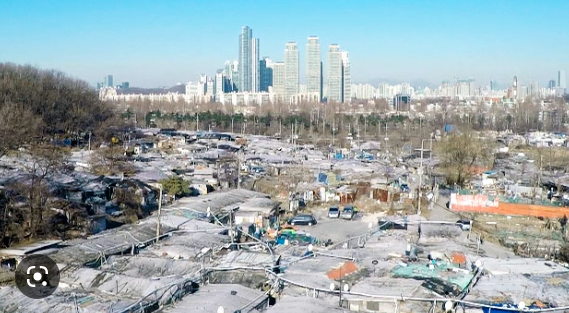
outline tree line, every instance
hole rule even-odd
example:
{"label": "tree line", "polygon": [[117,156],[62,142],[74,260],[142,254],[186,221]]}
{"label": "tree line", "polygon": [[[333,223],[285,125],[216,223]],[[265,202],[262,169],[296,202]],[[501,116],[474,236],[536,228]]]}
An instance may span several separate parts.
{"label": "tree line", "polygon": [[96,134],[103,134],[114,116],[113,107],[107,103],[100,101],[97,92],[85,82],[69,77],[62,72],[51,70],[43,70],[30,66],[25,66],[6,63],[0,63],[0,156],[4,155],[9,151],[31,144],[36,144],[72,136],[83,135],[90,132]]}
{"label": "tree line", "polygon": [[54,214],[47,207],[57,207],[50,183],[51,178],[57,174],[72,170],[68,165],[69,150],[68,143],[88,136],[93,138],[93,143],[98,140],[105,140],[121,122],[112,105],[99,100],[97,92],[84,81],[72,78],[59,71],[39,69],[31,66],[6,63],[0,63],[0,157],[11,156],[17,157],[23,168],[17,173],[19,177],[4,177],[5,181],[0,193],[0,246],[8,246],[18,241],[56,234],[62,231],[53,220]]}

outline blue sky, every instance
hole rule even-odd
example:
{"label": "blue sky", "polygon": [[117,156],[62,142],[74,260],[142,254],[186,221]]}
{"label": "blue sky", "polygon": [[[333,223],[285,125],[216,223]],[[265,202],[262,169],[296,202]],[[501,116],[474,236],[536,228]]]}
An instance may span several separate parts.
{"label": "blue sky", "polygon": [[0,62],[26,63],[46,68],[55,68],[94,84],[107,74],[114,74],[115,82],[130,81],[131,85],[144,87],[169,85],[196,79],[200,73],[212,74],[228,60],[237,59],[240,26],[247,25],[252,28],[254,37],[260,38],[261,55],[277,60],[283,60],[284,46],[287,41],[298,41],[300,50],[301,73],[304,68],[306,38],[311,35],[320,36],[323,61],[326,66],[326,49],[329,44],[337,43],[350,53],[353,81],[358,82],[376,82],[380,80],[411,81],[423,80],[435,83],[456,77],[473,78],[482,83],[493,79],[506,84],[514,74],[522,81],[538,80],[542,84],[555,77],[559,68],[569,72],[569,0],[534,1],[376,1],[301,1],[191,0],[186,1],[74,0],[0,0]]}

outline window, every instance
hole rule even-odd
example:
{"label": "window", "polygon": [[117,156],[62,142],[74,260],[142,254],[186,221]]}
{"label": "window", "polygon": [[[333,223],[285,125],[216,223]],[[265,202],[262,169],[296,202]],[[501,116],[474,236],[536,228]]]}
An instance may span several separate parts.
{"label": "window", "polygon": [[368,301],[370,302],[366,302],[366,306],[367,310],[374,311],[379,311],[379,302],[378,302]]}

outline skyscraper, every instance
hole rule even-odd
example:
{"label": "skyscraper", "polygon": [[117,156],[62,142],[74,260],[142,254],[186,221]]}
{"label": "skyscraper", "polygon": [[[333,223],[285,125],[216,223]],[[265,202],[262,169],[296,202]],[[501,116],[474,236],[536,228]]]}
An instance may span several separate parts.
{"label": "skyscraper", "polygon": [[113,75],[108,75],[104,77],[104,86],[102,87],[112,87],[114,86],[113,81]]}
{"label": "skyscraper", "polygon": [[556,86],[556,81],[554,80],[550,80],[548,83],[548,88],[550,89],[554,89]]}
{"label": "skyscraper", "polygon": [[258,92],[260,85],[259,62],[259,39],[252,37],[252,29],[247,26],[243,26],[239,38],[239,49],[238,72],[238,91],[243,92]]}
{"label": "skyscraper", "polygon": [[243,26],[239,38],[239,51],[238,70],[239,76],[238,90],[241,92],[248,91],[252,90],[252,74],[253,67],[252,62],[252,52],[253,48],[252,39],[252,30],[247,26]]}
{"label": "skyscraper", "polygon": [[273,91],[277,97],[278,101],[283,101],[285,93],[285,63],[283,62],[274,62],[273,65]]}
{"label": "skyscraper", "polygon": [[565,71],[561,70],[559,70],[558,73],[557,87],[562,88],[560,89],[565,89],[567,88],[566,83],[566,78]]}
{"label": "skyscraper", "polygon": [[233,78],[233,63],[229,61],[226,61],[225,64],[223,72],[225,78],[224,81],[224,86],[223,88],[224,92],[232,92],[234,89],[232,76]]}
{"label": "skyscraper", "polygon": [[307,93],[317,93],[319,96],[319,100],[321,100],[323,95],[322,94],[322,65],[320,53],[320,49],[319,38],[314,36],[310,36],[308,40],[306,48],[306,75]]}
{"label": "skyscraper", "polygon": [[216,72],[214,83],[214,88],[213,86],[214,91],[213,95],[214,97],[214,101],[219,102],[221,99],[221,94],[223,94],[225,90],[224,90],[226,86],[224,70],[221,69]]}
{"label": "skyscraper", "polygon": [[251,43],[252,50],[251,51],[251,57],[252,61],[251,66],[252,71],[251,69],[252,74],[251,79],[251,91],[254,92],[259,92],[260,86],[260,79],[259,56],[259,39],[257,38],[252,38]]}
{"label": "skyscraper", "polygon": [[273,62],[267,57],[262,58],[259,63],[260,81],[260,86],[259,90],[263,92],[268,92],[270,86],[273,86]]}
{"label": "skyscraper", "polygon": [[348,52],[344,51],[342,51],[342,102],[348,103],[351,102],[351,64],[350,64]]}
{"label": "skyscraper", "polygon": [[348,52],[340,50],[339,45],[335,44],[329,45],[328,58],[328,86],[327,90],[328,94],[328,101],[337,102],[350,102],[351,98],[351,69]]}
{"label": "skyscraper", "polygon": [[232,84],[231,87],[231,91],[235,91],[235,92],[239,91],[239,62],[236,60],[234,60],[231,69],[232,69],[231,76],[231,80]]}
{"label": "skyscraper", "polygon": [[298,48],[296,42],[288,42],[285,46],[285,62],[284,60],[285,68],[285,102],[289,103],[294,95],[298,94],[299,88],[299,55]]}
{"label": "skyscraper", "polygon": [[531,97],[539,97],[539,82],[537,81],[532,81],[530,85],[530,88],[529,93]]}
{"label": "skyscraper", "polygon": [[327,85],[328,85],[327,96],[328,102],[343,102],[342,94],[343,90],[342,85],[342,57],[340,49],[337,44],[333,44],[329,46],[328,55]]}

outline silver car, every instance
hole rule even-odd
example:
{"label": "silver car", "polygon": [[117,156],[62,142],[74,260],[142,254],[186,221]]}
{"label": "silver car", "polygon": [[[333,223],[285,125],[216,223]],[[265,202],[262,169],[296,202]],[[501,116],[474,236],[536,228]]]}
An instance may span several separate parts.
{"label": "silver car", "polygon": [[345,206],[341,214],[341,217],[344,219],[352,220],[354,218],[355,214],[355,210],[353,206]]}
{"label": "silver car", "polygon": [[337,207],[333,206],[335,207],[330,207],[328,213],[328,218],[339,218],[340,216],[340,211],[339,207]]}

